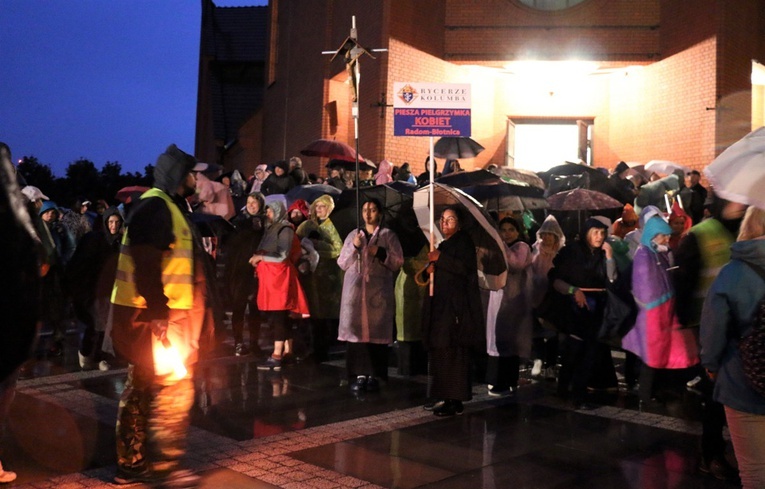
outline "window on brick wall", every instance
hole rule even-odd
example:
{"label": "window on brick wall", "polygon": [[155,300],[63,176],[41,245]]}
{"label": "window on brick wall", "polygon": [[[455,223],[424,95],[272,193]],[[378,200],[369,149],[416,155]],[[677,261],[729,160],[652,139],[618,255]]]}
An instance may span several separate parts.
{"label": "window on brick wall", "polygon": [[508,118],[507,133],[506,166],[539,172],[568,161],[574,162],[583,161],[590,165],[592,161],[591,146],[591,135],[593,119],[589,118],[569,119],[548,119]]}

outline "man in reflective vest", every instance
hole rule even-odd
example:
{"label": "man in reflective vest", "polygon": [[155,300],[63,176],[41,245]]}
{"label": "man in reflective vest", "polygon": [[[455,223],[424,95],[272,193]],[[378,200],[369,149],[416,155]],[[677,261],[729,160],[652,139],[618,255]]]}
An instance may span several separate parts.
{"label": "man in reflective vest", "polygon": [[[703,302],[712,283],[722,267],[730,260],[730,246],[734,242],[740,222],[740,216],[727,216],[736,206],[713,195],[707,206],[711,217],[693,225],[686,236],[680,242],[675,254],[675,261],[677,268],[674,279],[676,292],[676,311],[681,324],[688,328],[699,328]],[[701,370],[696,377],[688,382],[688,387],[700,392],[702,397],[702,424],[701,447],[702,454],[699,470],[722,480],[737,480],[736,470],[727,461],[725,455],[726,443],[723,437],[723,428],[725,424],[725,415],[723,405],[712,399],[713,384]]]}
{"label": "man in reflective vest", "polygon": [[[154,172],[154,187],[143,194],[128,216],[126,233],[123,238],[112,296],[113,324],[110,337],[115,352],[129,361],[128,376],[119,406],[117,421],[117,483],[151,482],[172,487],[196,487],[199,477],[180,467],[180,460],[184,453],[190,412],[194,397],[192,366],[196,361],[205,317],[206,285],[202,264],[203,250],[186,215],[190,210],[185,198],[194,193],[196,173],[207,167],[172,144],[158,157]],[[175,364],[164,361],[169,352],[175,353]]]}

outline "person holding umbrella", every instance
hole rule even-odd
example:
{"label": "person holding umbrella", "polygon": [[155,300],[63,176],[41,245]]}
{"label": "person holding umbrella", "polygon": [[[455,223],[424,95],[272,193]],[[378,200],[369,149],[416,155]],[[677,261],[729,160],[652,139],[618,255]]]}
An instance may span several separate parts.
{"label": "person holding umbrella", "polygon": [[472,399],[470,367],[472,349],[480,342],[484,327],[483,311],[479,293],[477,263],[475,246],[469,235],[461,229],[462,216],[459,207],[448,206],[442,211],[439,222],[441,233],[444,239],[439,246],[428,254],[429,264],[422,273],[422,281],[427,281],[428,275],[432,273],[434,282],[433,295],[425,298],[423,314],[423,325],[424,341],[430,357],[430,372],[431,376],[430,397],[436,400],[432,412],[437,416],[451,416],[463,413],[463,402]]}
{"label": "person holding umbrella", "polygon": [[379,387],[379,379],[387,380],[387,359],[395,313],[394,283],[396,275],[403,263],[403,252],[396,234],[389,229],[381,227],[382,207],[378,201],[371,199],[362,205],[363,229],[353,230],[346,238],[337,262],[344,273],[338,340],[347,342],[347,368],[351,390],[357,392],[366,390],[375,392]]}

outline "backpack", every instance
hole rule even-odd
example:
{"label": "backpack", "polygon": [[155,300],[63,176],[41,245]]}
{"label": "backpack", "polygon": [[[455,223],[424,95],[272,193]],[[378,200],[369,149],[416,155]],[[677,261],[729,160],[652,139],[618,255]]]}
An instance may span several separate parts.
{"label": "backpack", "polygon": [[[742,365],[745,376],[750,384],[758,394],[765,397],[765,296],[763,296],[758,303],[755,312],[755,317],[751,334],[741,338],[739,342],[740,355],[742,359]],[[753,269],[765,280],[765,270],[752,264],[746,263]]]}

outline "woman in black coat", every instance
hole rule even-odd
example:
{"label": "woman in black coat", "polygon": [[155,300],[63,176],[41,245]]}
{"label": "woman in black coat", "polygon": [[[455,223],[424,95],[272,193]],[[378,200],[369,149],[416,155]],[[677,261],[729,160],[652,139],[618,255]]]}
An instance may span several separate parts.
{"label": "woman in black coat", "polygon": [[266,196],[274,194],[285,194],[295,186],[295,182],[288,172],[289,170],[287,161],[282,160],[275,163],[273,171],[265,180],[261,186],[261,192],[263,196]]}
{"label": "woman in black coat", "polygon": [[605,240],[608,226],[596,218],[590,218],[585,221],[581,239],[563,248],[553,261],[553,267],[547,276],[556,291],[565,296],[562,307],[567,308],[568,323],[565,328],[567,333],[558,384],[558,394],[567,399],[571,387],[571,399],[576,409],[588,409],[593,408],[585,401],[588,384],[598,380],[599,386],[616,386],[616,377],[608,346],[598,341],[597,334],[603,319],[607,296],[605,291],[616,278],[617,271],[611,247]]}
{"label": "woman in black coat", "polygon": [[[236,356],[242,356],[250,353],[261,354],[258,342],[260,330],[260,321],[255,298],[257,294],[258,282],[248,261],[258,248],[266,224],[265,203],[263,195],[257,191],[247,196],[246,205],[231,221],[235,230],[224,243],[225,255],[225,264],[224,273],[227,296],[232,313],[232,331]],[[250,346],[248,350],[243,339],[243,332],[245,321],[248,325]],[[244,315],[249,305],[249,316]]]}
{"label": "woman in black coat", "polygon": [[476,253],[472,238],[460,228],[462,220],[458,209],[449,207],[441,213],[440,228],[444,239],[436,250],[430,252],[428,256],[430,263],[423,273],[425,279],[428,273],[434,273],[434,292],[432,297],[426,297],[424,306],[423,325],[425,344],[429,354],[431,381],[430,398],[437,400],[432,411],[438,416],[449,416],[463,413],[462,401],[470,400],[472,396],[470,369],[471,350],[482,340],[484,320],[478,286]]}

